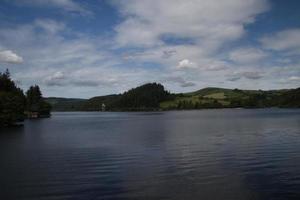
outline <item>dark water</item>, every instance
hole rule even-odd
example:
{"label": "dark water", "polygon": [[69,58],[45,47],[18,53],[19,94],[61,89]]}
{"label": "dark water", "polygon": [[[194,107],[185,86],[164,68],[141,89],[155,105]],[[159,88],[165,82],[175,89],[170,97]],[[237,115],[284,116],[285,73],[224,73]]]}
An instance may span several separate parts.
{"label": "dark water", "polygon": [[148,113],[54,113],[51,119],[46,119],[27,121],[23,127],[1,130],[0,139],[0,200],[19,199],[35,199],[40,200],[47,199],[86,199],[90,200],[99,199],[178,199],[255,200],[300,199],[300,110],[290,110],[271,109],[267,110],[214,110]]}

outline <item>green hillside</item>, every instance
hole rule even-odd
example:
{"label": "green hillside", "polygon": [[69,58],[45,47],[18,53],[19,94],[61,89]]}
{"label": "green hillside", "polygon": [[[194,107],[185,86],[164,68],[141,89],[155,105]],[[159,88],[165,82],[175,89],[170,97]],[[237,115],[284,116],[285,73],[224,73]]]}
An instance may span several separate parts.
{"label": "green hillside", "polygon": [[265,91],[259,90],[243,90],[235,89],[213,88],[205,88],[200,90],[193,92],[181,94],[176,94],[176,96],[173,100],[161,102],[160,104],[161,108],[165,110],[174,109],[190,109],[213,108],[236,108],[238,107],[249,108],[280,107],[300,107],[300,100],[299,91],[300,89],[282,90]]}
{"label": "green hillside", "polygon": [[283,107],[300,108],[300,88],[296,89],[263,91],[261,90],[243,90],[235,89],[215,88],[211,87],[202,89],[194,92],[175,94],[171,94],[163,89],[165,88],[161,84],[152,83],[137,87],[121,94],[94,97],[90,99],[76,99],[54,98],[46,98],[46,101],[51,104],[54,111],[97,111],[101,110],[101,105],[106,104],[106,110],[113,111],[138,110],[168,110],[216,108],[254,108],[277,107]]}
{"label": "green hillside", "polygon": [[67,98],[49,97],[48,98],[44,98],[46,102],[50,103],[52,107],[53,111],[77,111],[81,110],[82,105],[86,100],[86,99],[68,98]]}

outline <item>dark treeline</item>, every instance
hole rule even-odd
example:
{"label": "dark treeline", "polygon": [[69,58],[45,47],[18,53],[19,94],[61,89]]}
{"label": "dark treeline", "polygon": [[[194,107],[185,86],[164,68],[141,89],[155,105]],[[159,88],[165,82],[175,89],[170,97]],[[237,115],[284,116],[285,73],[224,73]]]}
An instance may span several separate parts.
{"label": "dark treeline", "polygon": [[7,70],[6,72],[2,73],[0,73],[0,126],[8,125],[12,124],[16,122],[19,122],[24,120],[24,112],[26,100],[26,98],[22,90],[15,85],[14,81],[11,80],[9,71]]}
{"label": "dark treeline", "polygon": [[73,99],[51,98],[47,98],[47,101],[52,104],[55,110],[66,111],[98,111],[102,109],[102,105],[105,105],[105,110],[110,111],[135,111],[142,110],[146,111],[156,110],[160,109],[160,102],[174,98],[168,91],[166,91],[162,85],[157,83],[149,83],[144,85],[143,85],[125,92],[123,94],[111,95],[96,97],[87,100],[79,99]]}
{"label": "dark treeline", "polygon": [[122,94],[115,103],[114,107],[111,109],[126,110],[155,110],[160,108],[160,102],[168,100],[172,98],[171,94],[167,91],[165,90],[163,85],[156,83],[150,83],[146,84],[130,90]]}
{"label": "dark treeline", "polygon": [[10,74],[7,69],[6,72],[2,73],[0,71],[0,126],[7,126],[12,125],[18,122],[22,122],[26,117],[36,117],[45,116],[50,114],[51,105],[43,100],[42,94],[38,86],[33,86],[29,88],[25,96],[21,89],[16,86],[15,82],[11,79]]}

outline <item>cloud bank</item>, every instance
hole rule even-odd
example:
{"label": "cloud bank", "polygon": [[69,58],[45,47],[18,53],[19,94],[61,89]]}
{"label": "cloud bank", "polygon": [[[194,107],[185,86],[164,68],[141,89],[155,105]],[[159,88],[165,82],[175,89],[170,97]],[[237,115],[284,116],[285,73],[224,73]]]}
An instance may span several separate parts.
{"label": "cloud bank", "polygon": [[[105,1],[100,1],[94,4],[87,1],[63,0],[29,0],[27,1],[14,1],[14,5],[24,8],[39,9],[57,14],[62,18],[49,14],[25,20],[21,23],[9,23],[0,27],[0,61],[3,65],[1,69],[5,69],[5,63],[15,63],[10,68],[14,76],[25,88],[34,83],[39,84],[44,88],[47,96],[87,97],[105,94],[118,93],[144,83],[157,81],[164,83],[168,90],[175,92],[184,92],[208,86],[254,89],[258,88],[263,89],[291,87],[300,86],[297,82],[300,72],[300,62],[299,57],[300,49],[299,28],[291,27],[281,30],[259,34],[252,38],[248,27],[255,25],[261,14],[265,14],[271,10],[271,2],[267,0],[191,0],[187,1],[175,0],[119,0],[109,1],[109,5],[118,15],[117,20],[112,23],[110,29],[105,30],[104,21],[112,14],[100,15],[91,9],[92,5],[100,6]],[[104,26],[95,26],[99,23]]]}
{"label": "cloud bank", "polygon": [[5,51],[0,51],[0,62],[9,63],[15,64],[19,64],[23,62],[23,58],[12,51],[10,50],[3,50]]}

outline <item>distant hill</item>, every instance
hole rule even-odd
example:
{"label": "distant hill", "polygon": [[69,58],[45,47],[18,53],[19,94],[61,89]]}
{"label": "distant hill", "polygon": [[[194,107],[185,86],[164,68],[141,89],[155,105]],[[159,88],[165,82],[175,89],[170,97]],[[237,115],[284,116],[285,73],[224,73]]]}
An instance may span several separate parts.
{"label": "distant hill", "polygon": [[65,98],[51,97],[47,97],[49,98],[44,98],[46,102],[50,103],[53,111],[79,111],[82,105],[85,101],[87,101],[86,99],[72,98]]}
{"label": "distant hill", "polygon": [[88,111],[98,111],[102,109],[102,104],[105,104],[107,110],[113,110],[117,101],[119,100],[121,95],[107,95],[105,96],[99,96],[91,98],[87,100],[82,104],[81,109],[81,110]]}
{"label": "distant hill", "polygon": [[121,94],[102,96],[94,97],[90,99],[71,99],[50,97],[45,100],[50,103],[55,111],[97,111],[101,110],[101,105],[106,104],[106,110],[113,111],[138,110],[156,110],[193,109],[216,108],[236,108],[240,107],[245,108],[285,107],[294,108],[300,108],[300,88],[296,89],[274,90],[267,91],[259,90],[248,90],[232,89],[209,87],[194,92],[174,94],[167,92],[161,84],[153,83],[149,83],[130,90]]}
{"label": "distant hill", "polygon": [[166,110],[173,109],[191,109],[214,108],[236,108],[240,107],[245,108],[254,108],[277,107],[300,107],[300,96],[299,94],[300,88],[296,89],[282,90],[272,90],[268,91],[258,90],[244,90],[236,89],[214,88],[209,87],[193,92],[180,94],[176,94],[174,99],[167,101],[161,102],[160,105],[161,108]]}
{"label": "distant hill", "polygon": [[52,105],[53,111],[98,111],[102,109],[102,104],[105,104],[106,110],[115,111],[122,111],[145,110],[160,110],[160,102],[167,100],[170,100],[172,95],[164,89],[163,85],[156,83],[149,83],[138,87],[131,89],[127,91],[122,94],[102,96],[95,97],[88,99],[78,99],[58,98],[52,97],[44,99]]}

